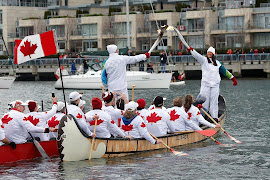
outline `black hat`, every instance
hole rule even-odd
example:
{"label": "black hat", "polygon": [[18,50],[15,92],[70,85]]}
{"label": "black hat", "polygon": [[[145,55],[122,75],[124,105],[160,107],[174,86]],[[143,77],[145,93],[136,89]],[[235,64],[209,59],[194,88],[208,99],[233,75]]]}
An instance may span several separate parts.
{"label": "black hat", "polygon": [[163,97],[159,96],[157,96],[156,98],[155,96],[154,103],[155,107],[162,107],[163,105]]}

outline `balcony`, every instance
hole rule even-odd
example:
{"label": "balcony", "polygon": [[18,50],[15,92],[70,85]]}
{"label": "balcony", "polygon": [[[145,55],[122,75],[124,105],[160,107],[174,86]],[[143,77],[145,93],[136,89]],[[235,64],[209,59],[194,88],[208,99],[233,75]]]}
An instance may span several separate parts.
{"label": "balcony", "polygon": [[252,29],[250,30],[255,29],[270,29],[270,24],[266,23],[262,23],[254,22],[250,24],[249,29]]}
{"label": "balcony", "polygon": [[221,24],[216,24],[212,25],[211,31],[213,32],[214,31],[222,31],[226,32],[235,31],[244,31],[244,27],[237,25],[233,25],[231,26],[224,23],[219,23]]}

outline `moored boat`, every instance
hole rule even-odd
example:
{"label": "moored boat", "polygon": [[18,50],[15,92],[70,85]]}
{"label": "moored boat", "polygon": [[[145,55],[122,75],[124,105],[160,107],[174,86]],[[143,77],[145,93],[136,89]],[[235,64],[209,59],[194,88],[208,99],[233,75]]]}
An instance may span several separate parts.
{"label": "moored boat", "polygon": [[[132,85],[136,85],[136,89],[149,89],[147,88],[156,89],[154,88],[161,89],[168,89],[170,86],[170,82],[172,74],[173,73],[150,73],[138,71],[127,71],[127,79],[128,89],[132,89]],[[102,86],[101,77],[101,71],[97,71],[97,72],[91,70],[86,73],[87,74],[82,74],[67,76],[63,76],[63,78],[64,88],[71,89],[98,89]],[[60,89],[62,88],[61,83],[61,79],[58,79],[54,85],[56,89]]]}
{"label": "moored boat", "polygon": [[176,82],[171,82],[170,85],[185,85],[185,81],[178,81]]}
{"label": "moored boat", "polygon": [[14,76],[2,76],[4,77],[0,77],[0,89],[9,89],[14,81],[15,81],[16,77]]}
{"label": "moored boat", "polygon": [[[50,141],[40,142],[40,144],[49,156],[59,156],[59,149],[61,159],[65,161],[75,161],[88,159],[91,145],[91,138],[87,138],[83,133],[77,126],[75,121],[71,118],[68,121],[67,118],[63,118],[60,123],[59,128],[59,139],[63,138],[62,141],[55,141],[57,140]],[[146,151],[163,149],[165,148],[162,144],[154,145],[142,138],[138,139],[132,139],[132,140],[116,138],[105,139],[101,138],[96,138],[95,145],[92,156],[93,158],[97,158],[104,157],[102,158],[118,157]],[[23,160],[27,160],[42,157],[33,143],[29,142],[24,144],[17,144],[17,147],[14,151],[9,145],[0,146],[0,163],[13,162]],[[175,147],[199,142],[209,139],[207,137],[195,132],[182,132],[184,133],[173,134],[169,134],[165,136],[159,137],[161,139],[167,144],[172,147]],[[226,106],[224,98],[221,95],[219,98],[219,116],[221,119],[220,125],[223,126],[226,118]],[[204,128],[207,129],[213,129],[211,128]]]}

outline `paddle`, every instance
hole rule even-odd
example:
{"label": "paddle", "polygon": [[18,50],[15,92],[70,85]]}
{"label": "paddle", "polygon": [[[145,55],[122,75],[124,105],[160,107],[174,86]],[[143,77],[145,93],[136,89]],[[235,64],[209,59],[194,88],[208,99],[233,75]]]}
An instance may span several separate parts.
{"label": "paddle", "polygon": [[[93,136],[92,140],[90,152],[89,156],[89,160],[91,160],[92,156],[93,146],[94,148],[94,142],[95,138]],[[96,133],[97,119],[95,121],[94,131],[94,135]]]}
{"label": "paddle", "polygon": [[102,90],[102,93],[104,93],[104,86],[101,86]]}
{"label": "paddle", "polygon": [[[173,149],[163,142],[161,143],[166,147],[175,155],[181,156],[188,155],[190,154],[188,154],[183,152],[179,152],[174,150]],[[159,139],[150,133],[149,134],[156,140],[157,140]]]}
{"label": "paddle", "polygon": [[209,136],[209,137],[214,135],[214,133],[215,135],[217,131],[215,130],[196,130],[194,131],[189,131],[175,132],[173,133],[187,133],[196,132],[200,134],[205,136]]}
{"label": "paddle", "polygon": [[39,152],[42,156],[44,158],[49,158],[49,157],[38,141],[36,140],[35,139],[30,132],[28,132],[33,141],[34,145],[35,145]]}
{"label": "paddle", "polygon": [[[232,140],[237,143],[242,143],[242,142],[231,136],[221,127],[219,128]],[[214,122],[217,126],[218,123],[205,111],[202,107],[201,110]]]}
{"label": "paddle", "polygon": [[134,101],[134,91],[135,85],[132,85],[132,101]]}

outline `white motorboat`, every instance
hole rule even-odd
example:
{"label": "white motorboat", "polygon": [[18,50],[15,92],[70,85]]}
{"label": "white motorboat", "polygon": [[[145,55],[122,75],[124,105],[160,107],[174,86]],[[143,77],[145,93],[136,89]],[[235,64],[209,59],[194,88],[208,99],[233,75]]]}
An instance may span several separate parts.
{"label": "white motorboat", "polygon": [[15,81],[16,77],[14,76],[4,76],[0,77],[0,89],[9,89],[13,82]]}
{"label": "white motorboat", "polygon": [[170,85],[185,85],[185,81],[178,81],[176,82],[171,82]]}
{"label": "white motorboat", "polygon": [[[172,75],[172,73],[150,73],[138,71],[127,71],[127,77],[128,89],[132,89],[132,85],[136,85],[136,89],[150,89],[148,88],[155,89],[167,89],[170,87],[170,83]],[[102,85],[101,78],[101,71],[97,71],[97,72],[90,70],[92,71],[89,71],[85,74],[74,75],[68,76],[63,76],[63,80],[64,88],[67,89],[100,89]],[[58,79],[55,84],[55,88],[57,89],[61,89],[62,88],[61,83],[61,79]]]}

